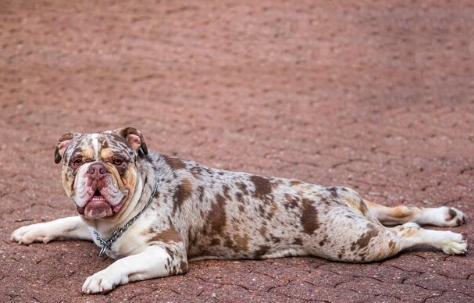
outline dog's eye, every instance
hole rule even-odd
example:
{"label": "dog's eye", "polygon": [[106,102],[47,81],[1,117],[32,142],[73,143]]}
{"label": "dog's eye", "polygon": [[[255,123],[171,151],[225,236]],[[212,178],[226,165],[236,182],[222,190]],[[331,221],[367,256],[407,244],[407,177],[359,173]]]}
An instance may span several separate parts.
{"label": "dog's eye", "polygon": [[73,168],[77,168],[81,166],[83,163],[83,158],[81,157],[76,157],[71,160],[71,165]]}
{"label": "dog's eye", "polygon": [[112,164],[116,166],[119,166],[123,164],[124,162],[125,161],[121,158],[115,157],[117,158],[113,158],[112,160]]}

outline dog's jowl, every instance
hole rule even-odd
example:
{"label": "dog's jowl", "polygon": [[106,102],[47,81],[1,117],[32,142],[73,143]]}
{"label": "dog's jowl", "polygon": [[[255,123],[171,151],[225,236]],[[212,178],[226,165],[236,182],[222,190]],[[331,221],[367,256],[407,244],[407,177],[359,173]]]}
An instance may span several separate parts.
{"label": "dog's jowl", "polygon": [[259,259],[307,255],[345,262],[371,262],[394,256],[402,250],[417,245],[429,245],[440,249],[447,254],[465,254],[468,244],[461,234],[445,231],[423,230],[418,224],[445,226],[458,226],[465,222],[464,213],[454,208],[386,207],[369,202],[350,189],[342,187],[326,187],[288,179],[264,177],[243,173],[212,169],[193,162],[165,156],[148,149],[141,132],[133,127],[116,130],[89,134],[69,133],[60,137],[55,152],[55,163],[62,163],[62,182],[66,193],[77,209],[77,216],[22,227],[13,232],[11,239],[25,245],[39,240],[45,243],[57,239],[84,239],[93,241],[99,247],[98,254],[118,259],[108,267],[86,279],[81,291],[88,294],[108,292],[118,285],[134,281],[185,273],[188,269],[188,261],[213,258],[228,259]]}

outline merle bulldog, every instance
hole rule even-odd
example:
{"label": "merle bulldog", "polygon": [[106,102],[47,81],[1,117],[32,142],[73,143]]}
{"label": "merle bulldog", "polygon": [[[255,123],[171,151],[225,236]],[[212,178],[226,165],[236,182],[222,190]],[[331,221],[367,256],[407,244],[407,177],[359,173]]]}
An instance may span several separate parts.
{"label": "merle bulldog", "polygon": [[209,168],[193,162],[167,156],[148,150],[141,132],[133,127],[116,130],[90,134],[68,133],[60,138],[55,151],[55,163],[62,162],[62,182],[67,195],[71,199],[80,215],[22,227],[13,232],[12,239],[22,244],[60,239],[77,239],[92,240],[100,249],[99,256],[105,255],[118,260],[105,269],[87,278],[82,288],[83,293],[90,294],[108,292],[118,285],[141,280],[187,273],[189,261],[205,259],[260,259],[309,255],[336,261],[353,262],[371,262],[388,258],[407,248],[417,245],[427,245],[440,249],[447,254],[465,254],[468,244],[461,234],[445,231],[424,230],[418,224],[457,226],[466,222],[462,211],[449,207],[427,208],[401,206],[387,207],[375,204],[363,199],[353,190],[343,187],[325,187],[296,180],[258,176],[240,172],[233,172]]}

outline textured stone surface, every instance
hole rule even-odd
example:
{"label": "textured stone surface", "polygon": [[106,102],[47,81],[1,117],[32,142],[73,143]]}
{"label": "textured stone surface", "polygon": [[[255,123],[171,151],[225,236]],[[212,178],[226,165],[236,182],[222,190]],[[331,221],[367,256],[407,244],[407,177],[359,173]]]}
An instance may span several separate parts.
{"label": "textured stone surface", "polygon": [[467,225],[452,229],[465,234],[473,246],[474,130],[474,4],[470,1],[285,1],[277,0],[247,1],[49,1],[5,0],[0,2],[0,257],[0,302],[297,302],[472,302],[474,298],[474,258],[470,249],[465,257],[453,257],[431,250],[416,249],[384,262],[364,265],[335,263],[313,258],[294,258],[260,261],[205,261],[193,263],[187,275],[128,284],[105,296],[82,296],[79,289],[86,277],[111,263],[97,259],[97,248],[86,242],[60,242],[22,246],[9,242],[10,233],[19,226],[75,214],[61,189],[59,167],[53,163],[53,149],[59,136],[68,131],[95,131],[133,125],[143,130],[149,148],[221,168],[300,179],[327,185],[352,186],[367,198],[386,205],[455,206],[468,214]]}

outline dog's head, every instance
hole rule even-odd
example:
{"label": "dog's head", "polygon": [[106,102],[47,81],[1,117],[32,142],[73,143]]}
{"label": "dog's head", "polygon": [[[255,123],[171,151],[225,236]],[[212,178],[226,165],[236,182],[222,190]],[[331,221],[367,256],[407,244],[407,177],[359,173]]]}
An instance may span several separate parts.
{"label": "dog's head", "polygon": [[97,133],[86,134],[74,133],[67,133],[59,138],[55,151],[55,163],[63,161],[62,182],[67,195],[72,198],[79,213],[88,219],[97,219],[111,217],[118,213],[133,196],[137,183],[138,173],[136,163],[139,158],[145,156],[148,152],[144,139],[140,131],[132,127]]}

